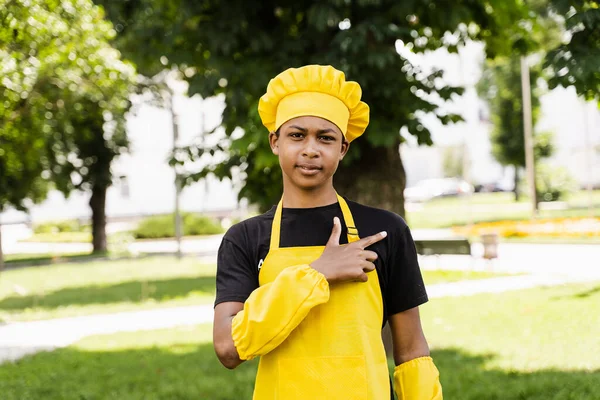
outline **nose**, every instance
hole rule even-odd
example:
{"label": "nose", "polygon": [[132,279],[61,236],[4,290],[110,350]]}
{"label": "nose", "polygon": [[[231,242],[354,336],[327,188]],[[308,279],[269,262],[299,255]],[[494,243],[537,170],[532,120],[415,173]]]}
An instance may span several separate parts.
{"label": "nose", "polygon": [[310,137],[305,141],[305,145],[303,151],[303,156],[310,158],[314,158],[319,157],[320,153],[317,140],[314,138]]}

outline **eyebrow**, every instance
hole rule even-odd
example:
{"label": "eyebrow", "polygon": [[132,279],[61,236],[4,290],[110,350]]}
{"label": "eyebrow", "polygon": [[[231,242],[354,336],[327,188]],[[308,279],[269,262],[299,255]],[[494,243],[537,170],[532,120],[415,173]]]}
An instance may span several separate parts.
{"label": "eyebrow", "polygon": [[[333,129],[331,128],[327,128],[325,129],[321,129],[317,131],[318,134],[329,133],[335,133],[337,132]],[[300,126],[295,125],[291,125],[290,128],[293,128],[301,131],[305,133],[309,130],[308,129]]]}

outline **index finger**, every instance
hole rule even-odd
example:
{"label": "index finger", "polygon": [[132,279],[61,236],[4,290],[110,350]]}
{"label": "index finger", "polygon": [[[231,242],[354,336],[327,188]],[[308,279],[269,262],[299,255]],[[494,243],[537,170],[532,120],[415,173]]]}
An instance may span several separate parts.
{"label": "index finger", "polygon": [[383,231],[376,234],[363,238],[356,242],[360,247],[364,249],[388,236],[386,231]]}

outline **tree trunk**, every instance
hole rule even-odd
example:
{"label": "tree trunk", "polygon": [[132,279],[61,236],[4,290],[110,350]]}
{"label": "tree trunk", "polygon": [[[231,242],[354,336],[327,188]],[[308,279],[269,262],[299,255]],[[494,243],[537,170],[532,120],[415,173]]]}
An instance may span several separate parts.
{"label": "tree trunk", "polygon": [[514,168],[514,190],[513,188],[515,202],[517,202],[520,200],[519,181],[519,167],[515,165]]}
{"label": "tree trunk", "polygon": [[[374,148],[367,144],[361,144],[361,155],[360,160],[352,161],[350,166],[340,166],[339,170],[334,177],[334,185],[341,195],[345,195],[352,200],[367,205],[392,211],[405,218],[404,197],[404,191],[406,184],[406,175],[399,152],[400,141],[387,148],[378,147]],[[386,324],[382,332],[382,337],[388,358],[393,357],[393,342],[389,324]]]}
{"label": "tree trunk", "polygon": [[406,174],[400,157],[399,148],[399,140],[394,145],[387,148],[379,147],[375,148],[366,143],[361,143],[361,155],[360,159],[352,161],[350,165],[340,166],[334,177],[334,184],[339,193],[359,203],[391,211],[405,217],[404,198],[404,191],[406,184]]}
{"label": "tree trunk", "polygon": [[100,185],[94,185],[92,189],[92,195],[89,202],[92,212],[92,233],[93,253],[103,253],[107,252],[106,221],[106,215],[105,211],[107,187]]}

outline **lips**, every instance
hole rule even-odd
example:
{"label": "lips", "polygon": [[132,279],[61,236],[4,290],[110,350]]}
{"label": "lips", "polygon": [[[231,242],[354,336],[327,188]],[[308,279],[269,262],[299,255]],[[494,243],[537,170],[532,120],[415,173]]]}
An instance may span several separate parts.
{"label": "lips", "polygon": [[296,167],[301,169],[308,170],[321,170],[322,168],[320,166],[311,164],[297,164]]}
{"label": "lips", "polygon": [[320,166],[312,164],[297,164],[296,166],[302,174],[307,175],[314,175],[318,173],[322,168]]}

